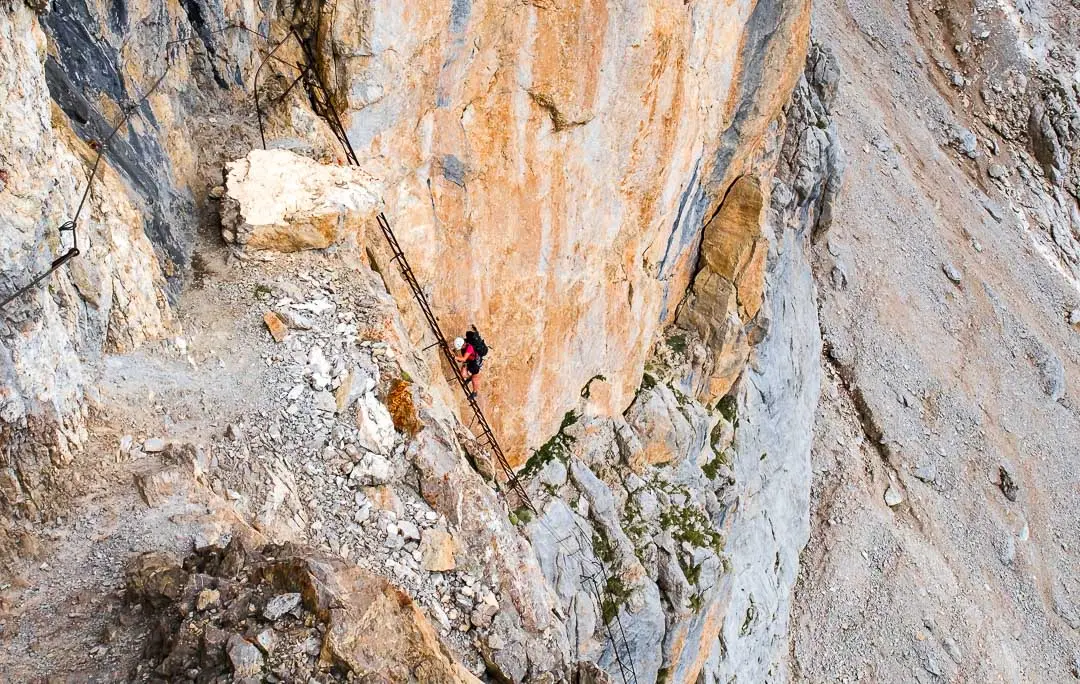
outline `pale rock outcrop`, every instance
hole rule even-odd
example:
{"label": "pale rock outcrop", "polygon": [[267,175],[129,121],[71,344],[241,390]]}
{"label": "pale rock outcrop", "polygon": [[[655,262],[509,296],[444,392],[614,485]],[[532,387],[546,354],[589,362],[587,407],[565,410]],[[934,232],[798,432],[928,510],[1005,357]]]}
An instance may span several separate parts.
{"label": "pale rock outcrop", "polygon": [[626,413],[627,424],[633,428],[641,446],[631,452],[630,468],[639,472],[644,464],[656,465],[684,458],[697,461],[705,446],[713,419],[698,403],[689,401],[686,396],[664,383],[656,383],[653,387],[641,390]]}
{"label": "pale rock outcrop", "polygon": [[324,164],[286,150],[252,150],[244,159],[227,164],[226,193],[222,200],[221,213],[224,240],[249,248],[288,252],[306,249],[321,249],[347,239],[362,245],[365,225],[373,219],[378,203],[379,184],[364,172],[353,167]]}
{"label": "pale rock outcrop", "polygon": [[[666,412],[655,418],[674,433],[669,435],[679,451],[671,461],[651,465],[641,453],[624,456],[627,446],[643,452],[633,424],[649,428],[644,414],[628,422],[588,415],[565,423],[561,432],[534,459],[552,459],[545,464],[533,463],[524,471],[538,473],[530,488],[542,514],[526,527],[545,576],[558,596],[568,635],[582,658],[596,659],[613,678],[632,665],[639,681],[695,682],[722,625],[730,583],[724,571],[724,530],[734,503],[731,480],[721,474],[723,456],[708,449],[707,457],[698,457],[708,434],[708,422],[666,421]],[[686,396],[680,401],[672,400],[671,412],[721,421],[725,420]],[[569,479],[547,476],[554,463],[571,472]],[[675,393],[670,387],[659,396]]]}

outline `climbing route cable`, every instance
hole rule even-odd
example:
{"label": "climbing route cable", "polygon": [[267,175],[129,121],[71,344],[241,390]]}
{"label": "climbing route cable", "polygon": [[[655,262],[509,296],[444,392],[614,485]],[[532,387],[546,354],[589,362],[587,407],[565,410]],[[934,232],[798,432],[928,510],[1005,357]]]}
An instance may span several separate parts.
{"label": "climbing route cable", "polygon": [[[267,41],[270,38],[240,23],[232,23],[201,36],[193,36],[172,40],[165,43],[166,66],[162,73],[140,97],[122,108],[122,115],[103,141],[96,144],[96,155],[87,178],[86,184],[73,217],[61,224],[57,230],[61,237],[66,231],[72,234],[72,245],[67,251],[52,261],[48,269],[35,277],[22,287],[15,290],[0,302],[0,311],[6,310],[9,304],[38,285],[69,261],[81,254],[78,238],[78,222],[82,211],[90,195],[102,159],[116,135],[132,116],[149,98],[163,81],[173,65],[173,56],[170,52],[175,46],[191,42],[233,30],[241,30]],[[256,108],[259,113],[260,135],[262,135],[262,119],[257,87],[258,70],[255,79],[255,100]],[[291,31],[282,41],[278,42],[270,53],[260,64],[259,70],[268,58],[272,58],[277,49],[292,33]]]}
{"label": "climbing route cable", "polygon": [[[400,272],[417,302],[436,340],[468,401],[481,432],[480,444],[488,447],[494,455],[510,487],[567,555],[576,555],[582,562],[581,579],[603,613],[604,606],[611,600],[611,578],[602,559],[585,555],[583,548],[592,545],[589,536],[576,519],[572,535],[576,548],[569,549],[562,545],[572,537],[559,538],[545,521],[507,460],[479,405],[461,374],[457,370],[456,360],[426,297],[385,215],[380,211],[377,221],[391,249],[391,262],[396,262]],[[603,620],[606,634],[612,645],[613,655],[624,684],[637,684],[636,672],[618,609],[610,620]],[[585,565],[591,565],[592,572],[586,570]]]}

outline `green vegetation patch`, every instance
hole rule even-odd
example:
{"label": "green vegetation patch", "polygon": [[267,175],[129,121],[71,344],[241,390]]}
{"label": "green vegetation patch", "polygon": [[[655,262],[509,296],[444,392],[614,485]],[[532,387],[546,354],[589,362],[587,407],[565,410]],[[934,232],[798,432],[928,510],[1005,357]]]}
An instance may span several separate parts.
{"label": "green vegetation patch", "polygon": [[723,535],[713,529],[712,522],[699,508],[689,505],[675,505],[661,512],[660,519],[661,526],[665,529],[671,531],[673,537],[679,542],[686,542],[695,547],[712,549],[718,556],[722,553],[725,543]]}
{"label": "green vegetation patch", "polygon": [[520,472],[520,476],[527,479],[536,475],[547,463],[556,458],[564,462],[568,462],[571,448],[575,440],[573,436],[566,434],[565,430],[577,422],[579,418],[572,409],[565,414],[558,432],[543,445],[533,453]]}
{"label": "green vegetation patch", "polygon": [[737,401],[735,397],[731,395],[727,395],[719,400],[717,407],[724,419],[729,423],[736,427],[738,426],[737,407]]}
{"label": "green vegetation patch", "polygon": [[612,575],[607,581],[602,599],[602,618],[605,624],[610,623],[618,615],[619,609],[626,603],[632,591],[626,585],[620,577]]}
{"label": "green vegetation patch", "polygon": [[667,338],[666,342],[669,348],[674,352],[678,354],[682,354],[685,353],[687,346],[686,336],[683,334],[673,334]]}

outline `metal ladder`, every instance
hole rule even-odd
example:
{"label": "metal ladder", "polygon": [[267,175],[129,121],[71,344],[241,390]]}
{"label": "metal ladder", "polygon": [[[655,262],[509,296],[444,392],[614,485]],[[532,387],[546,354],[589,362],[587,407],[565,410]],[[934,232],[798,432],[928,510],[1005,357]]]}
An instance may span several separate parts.
{"label": "metal ladder", "polygon": [[465,396],[481,434],[478,444],[491,450],[508,486],[518,495],[524,505],[532,507],[528,495],[512,467],[510,465],[476,399],[458,369],[458,364],[424,293],[389,223],[384,214],[380,212],[377,217],[377,221],[390,247],[392,254],[391,263],[396,262],[402,276],[420,307],[426,321],[436,339],[436,345],[440,348]]}

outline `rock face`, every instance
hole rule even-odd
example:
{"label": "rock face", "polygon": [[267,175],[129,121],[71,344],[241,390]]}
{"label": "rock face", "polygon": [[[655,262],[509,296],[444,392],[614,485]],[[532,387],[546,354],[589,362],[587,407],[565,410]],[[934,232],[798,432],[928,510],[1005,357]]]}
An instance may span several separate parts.
{"label": "rock face", "polygon": [[828,113],[838,72],[832,54],[819,46],[812,46],[805,71],[786,112],[786,129],[773,185],[767,223],[768,254],[765,305],[760,315],[768,317],[768,333],[756,350],[745,381],[753,390],[742,393],[737,409],[733,472],[742,493],[726,548],[732,567],[731,593],[717,645],[710,656],[703,682],[727,682],[733,677],[754,681],[787,679],[787,631],[800,553],[809,536],[809,495],[812,428],[819,395],[821,347],[809,246],[813,232],[825,229],[831,194],[839,183],[843,156]]}
{"label": "rock face", "polygon": [[[404,18],[374,4],[360,17],[371,39],[362,55],[338,61],[339,89],[351,112],[348,131],[366,169],[386,182],[387,211],[422,281],[431,284],[433,298],[449,331],[476,322],[494,350],[485,365],[491,419],[517,461],[551,435],[590,377],[603,374],[608,381],[594,397],[595,409],[617,415],[631,402],[655,331],[671,320],[694,269],[703,224],[735,178],[750,171],[765,142],[766,130],[796,80],[806,40],[807,4],[771,2],[726,5],[718,2],[635,5],[472,2],[440,5]],[[407,302],[402,284],[391,277],[392,290]],[[398,173],[384,158],[420,173]]]}
{"label": "rock face", "polygon": [[[165,277],[145,231],[141,199],[107,163],[98,170],[93,193],[85,203],[76,226],[82,257],[75,258],[42,284],[6,305],[0,326],[2,388],[0,398],[0,509],[33,519],[49,509],[62,484],[55,470],[71,463],[85,439],[82,393],[84,360],[97,358],[102,350],[127,351],[174,329],[173,316],[164,296]],[[75,215],[95,152],[73,133],[66,118],[51,107],[44,65],[47,42],[36,15],[23,3],[15,3],[0,16],[0,149],[0,289],[4,297],[23,287],[72,246],[71,232],[61,234],[57,228]],[[7,529],[0,532],[0,547]]]}
{"label": "rock face", "polygon": [[677,320],[680,327],[691,330],[710,353],[709,367],[696,395],[706,404],[711,403],[726,393],[731,388],[742,369],[750,350],[746,327],[757,315],[761,307],[764,283],[764,270],[768,241],[764,236],[763,194],[758,178],[744,175],[733,183],[716,214],[705,227],[699,260],[699,268],[687,299],[680,310]]}

